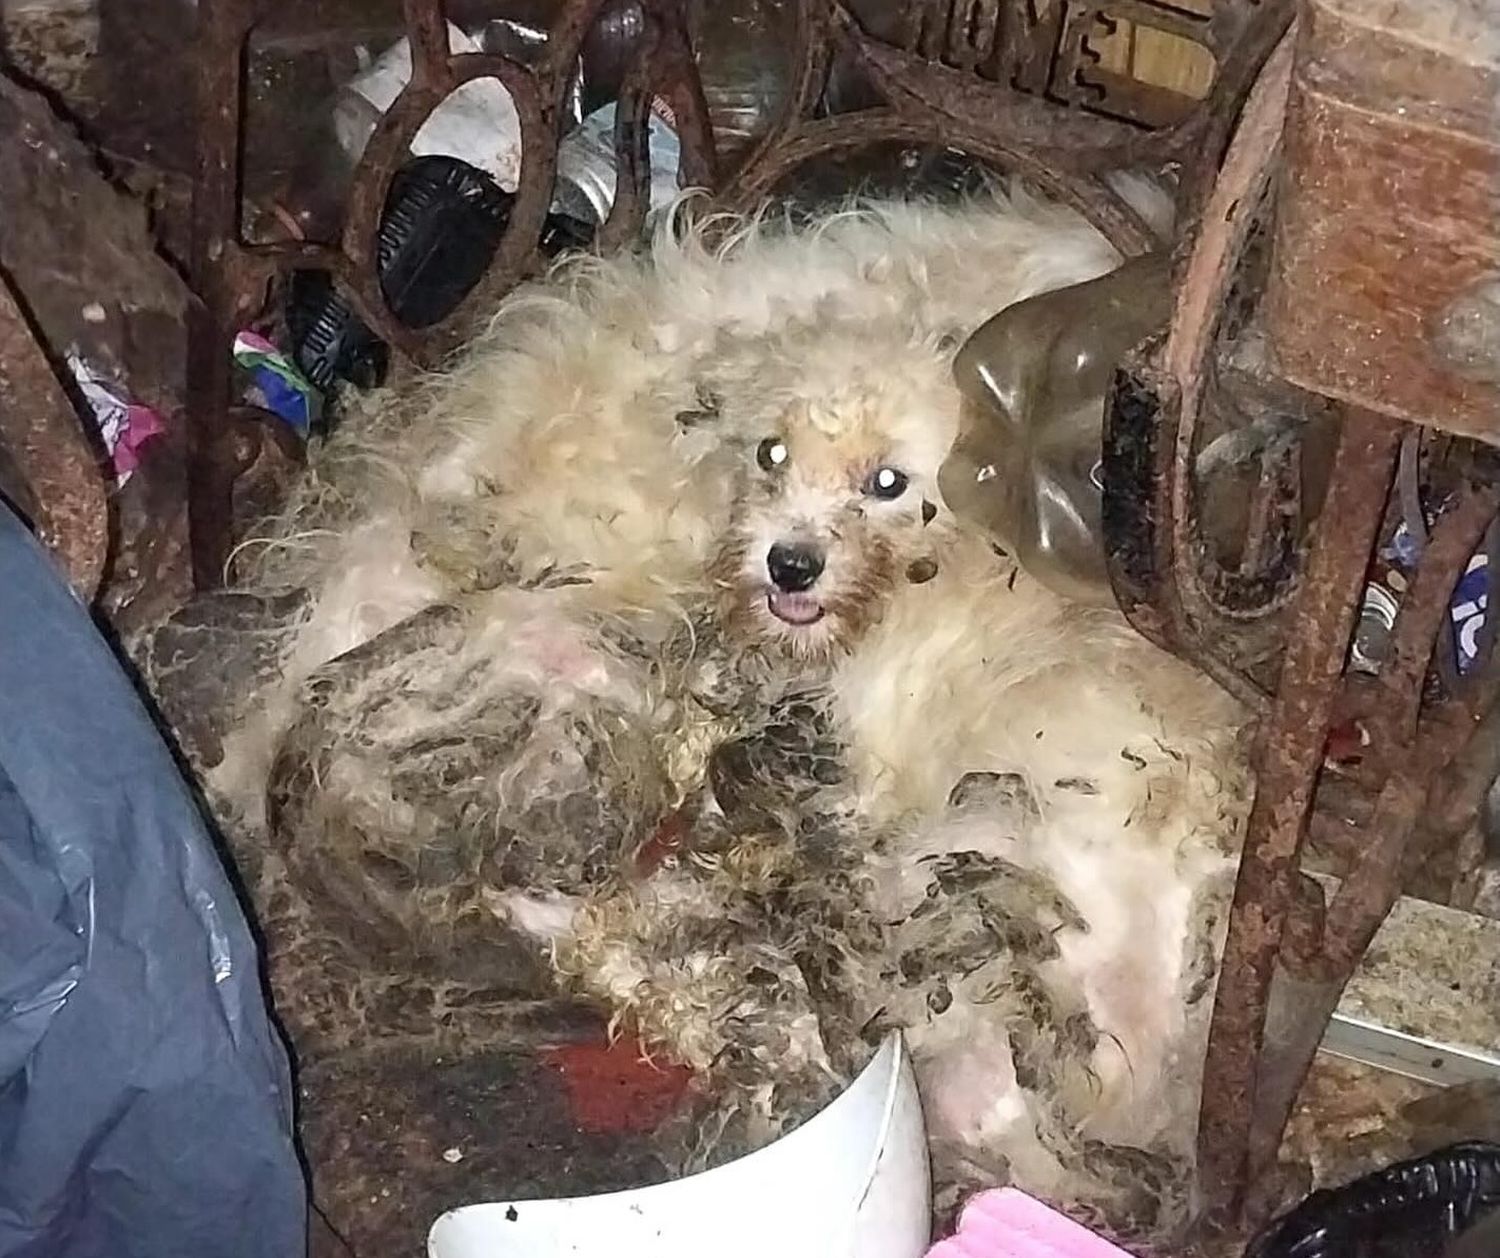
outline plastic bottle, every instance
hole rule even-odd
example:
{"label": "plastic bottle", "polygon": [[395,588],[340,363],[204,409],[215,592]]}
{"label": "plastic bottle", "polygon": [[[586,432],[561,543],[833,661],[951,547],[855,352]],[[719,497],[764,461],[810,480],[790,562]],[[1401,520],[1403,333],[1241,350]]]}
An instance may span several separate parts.
{"label": "plastic bottle", "polygon": [[693,0],[688,13],[690,36],[698,65],[709,120],[721,160],[732,162],[743,155],[776,118],[790,86],[790,66],[786,51],[795,37],[795,7],[780,0]]}
{"label": "plastic bottle", "polygon": [[1114,369],[1124,354],[1165,323],[1170,313],[1169,263],[1165,255],[1146,255],[1101,278],[1029,298],[1002,311],[975,331],[955,357],[954,376],[966,399],[959,437],[939,473],[939,488],[951,511],[988,529],[1030,574],[1067,598],[1098,605],[1112,604],[1101,525],[1103,403]]}
{"label": "plastic bottle", "polygon": [[[558,148],[554,211],[598,226],[608,217],[616,193],[617,173],[614,139],[617,108],[613,101],[594,111],[563,139]],[[670,106],[659,98],[653,98],[648,129],[648,156],[650,168],[650,208],[657,211],[677,193],[680,161],[680,147]]]}
{"label": "plastic bottle", "polygon": [[[433,111],[412,139],[411,152],[416,157],[435,155],[457,157],[489,174],[504,191],[513,192],[519,183],[521,155],[520,120],[507,90],[494,79],[475,79],[459,87]],[[378,123],[411,78],[412,68],[410,44],[405,38],[388,49],[365,70],[339,90],[333,109],[333,124],[338,143],[352,170]],[[450,50],[455,53],[481,52],[485,47],[479,39],[448,23]]]}
{"label": "plastic bottle", "polygon": [[[519,183],[522,157],[519,118],[507,90],[494,79],[475,79],[461,86],[434,110],[413,139],[410,149],[415,157],[438,155],[457,158],[487,173],[504,192],[514,192]],[[613,100],[583,115],[591,81],[581,61],[567,97],[571,126],[559,144],[553,210],[596,226],[607,218],[614,199],[617,173],[614,146],[616,107]],[[402,39],[341,89],[333,107],[333,128],[347,169],[351,172],[377,124],[410,79],[412,67],[409,43]],[[676,194],[680,151],[671,109],[659,98],[653,100],[648,139],[652,207],[657,208]],[[452,52],[500,52],[520,61],[534,60],[545,47],[546,34],[507,20],[495,20],[474,36],[449,23],[449,39]],[[620,32],[615,44],[632,36],[629,7],[617,6]]]}

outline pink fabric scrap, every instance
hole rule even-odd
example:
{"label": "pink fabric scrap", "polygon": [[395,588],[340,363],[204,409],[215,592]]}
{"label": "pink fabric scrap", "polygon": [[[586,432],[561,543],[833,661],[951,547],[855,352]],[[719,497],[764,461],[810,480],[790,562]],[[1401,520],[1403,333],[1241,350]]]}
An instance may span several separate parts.
{"label": "pink fabric scrap", "polygon": [[165,431],[166,426],[159,414],[152,408],[137,404],[131,404],[127,407],[125,423],[118,442],[112,453],[112,460],[116,474],[124,478],[139,466],[139,452],[146,442]]}
{"label": "pink fabric scrap", "polygon": [[964,1209],[955,1235],[938,1243],[928,1253],[927,1258],[1131,1258],[1124,1251],[1037,1200],[1011,1187],[983,1192],[971,1200]]}

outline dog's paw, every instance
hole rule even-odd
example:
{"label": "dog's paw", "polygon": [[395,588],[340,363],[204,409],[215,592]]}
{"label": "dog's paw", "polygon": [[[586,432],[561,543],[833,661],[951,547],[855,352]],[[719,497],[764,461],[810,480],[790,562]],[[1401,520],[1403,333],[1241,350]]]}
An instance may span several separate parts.
{"label": "dog's paw", "polygon": [[736,828],[795,834],[836,808],[835,793],[847,778],[841,747],[829,732],[827,714],[814,699],[794,699],[776,706],[762,727],[752,734],[721,743],[710,756],[708,778],[713,798],[727,821]]}
{"label": "dog's paw", "polygon": [[1087,921],[1045,872],[1026,867],[1006,858],[975,851],[956,851],[923,858],[931,876],[924,901],[910,914],[913,919],[973,912],[994,929],[1004,931],[1019,929],[1028,921],[1049,932],[1062,928],[1087,931]]}

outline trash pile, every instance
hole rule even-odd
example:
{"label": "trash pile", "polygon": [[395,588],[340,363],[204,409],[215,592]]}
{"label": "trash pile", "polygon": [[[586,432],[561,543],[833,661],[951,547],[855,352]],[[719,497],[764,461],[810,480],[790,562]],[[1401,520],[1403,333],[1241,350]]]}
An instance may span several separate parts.
{"label": "trash pile", "polygon": [[[429,116],[410,144],[412,160],[396,173],[387,196],[377,236],[376,263],[384,298],[399,321],[413,329],[434,326],[452,312],[485,274],[507,226],[521,176],[521,121],[509,93],[497,79],[474,79],[460,86]],[[608,217],[615,199],[617,107],[612,99],[586,112],[596,69],[581,55],[566,98],[566,127],[557,152],[555,190],[540,247],[544,257],[587,245]],[[327,392],[339,381],[370,389],[384,381],[388,367],[387,348],[364,324],[324,271],[300,272],[288,287],[286,314],[292,359],[313,388]],[[337,152],[330,157],[348,179],[379,122],[407,84],[413,71],[409,42],[403,38],[338,91],[330,115]],[[546,49],[546,33],[516,21],[498,18],[471,32],[448,23],[449,47],[453,53],[500,53],[531,63]],[[660,210],[677,191],[680,151],[671,107],[658,97],[653,102],[647,137],[652,209]]]}
{"label": "trash pile", "polygon": [[[410,144],[411,160],[392,178],[377,232],[376,267],[386,302],[402,324],[415,329],[434,326],[453,312],[484,275],[506,230],[522,175],[521,119],[507,89],[496,79],[478,78],[462,84],[427,117]],[[640,34],[641,15],[632,5],[609,7],[583,46],[567,91],[552,196],[540,244],[543,258],[588,245],[611,214],[617,190],[617,141],[641,144],[649,171],[648,227],[679,190],[681,151],[674,109],[661,95],[652,98],[644,137],[623,136],[616,106],[628,50]],[[722,157],[749,143],[779,105],[784,87],[774,6],[749,14],[750,6],[701,6],[697,47],[708,110]],[[302,271],[286,286],[284,350],[309,385],[326,394],[343,382],[366,390],[384,382],[389,366],[387,347],[362,321],[326,272]],[[336,92],[328,112],[325,170],[302,212],[325,235],[333,233],[333,214],[378,124],[411,79],[413,57],[404,38],[375,56]],[[448,23],[449,49],[455,54],[501,54],[534,65],[546,52],[547,33],[520,21],[497,18],[467,30]],[[973,187],[982,167],[960,153],[900,154],[899,179],[954,194]],[[851,68],[831,76],[819,110],[827,114],[860,103]]]}

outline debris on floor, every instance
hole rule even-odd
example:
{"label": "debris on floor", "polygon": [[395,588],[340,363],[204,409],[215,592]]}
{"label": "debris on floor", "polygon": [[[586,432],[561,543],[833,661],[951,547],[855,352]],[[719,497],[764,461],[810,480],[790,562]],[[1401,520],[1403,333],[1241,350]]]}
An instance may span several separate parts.
{"label": "debris on floor", "polygon": [[284,420],[302,437],[307,437],[322,414],[322,396],[289,357],[263,336],[247,329],[236,335],[233,354],[236,365],[250,377],[251,386],[247,400],[264,408]]}
{"label": "debris on floor", "polygon": [[167,429],[160,415],[152,408],[132,401],[122,387],[88,363],[75,351],[66,356],[67,365],[97,425],[97,431],[112,465],[117,486],[124,486],[140,464],[141,452],[146,443]]}

